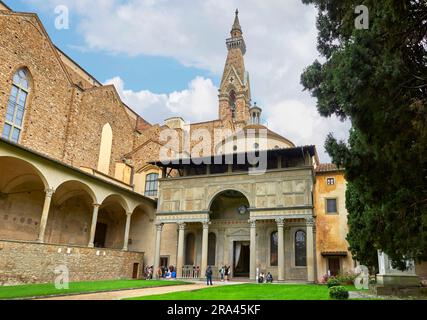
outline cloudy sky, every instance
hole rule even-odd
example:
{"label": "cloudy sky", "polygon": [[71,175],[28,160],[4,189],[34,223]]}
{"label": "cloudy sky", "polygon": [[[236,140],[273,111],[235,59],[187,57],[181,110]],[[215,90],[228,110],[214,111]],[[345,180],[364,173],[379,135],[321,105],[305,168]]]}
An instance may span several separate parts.
{"label": "cloudy sky", "polygon": [[[349,123],[343,123],[335,118],[321,118],[316,111],[316,102],[308,92],[304,92],[299,80],[303,69],[319,57],[316,48],[315,8],[303,4],[300,0],[80,0],[5,0],[7,4],[16,11],[37,12],[56,45],[68,54],[101,82],[114,84],[125,102],[151,123],[162,123],[165,118],[178,115],[191,122],[210,120],[217,118],[217,92],[227,52],[224,41],[229,35],[236,7],[240,12],[239,16],[247,46],[245,58],[246,68],[250,74],[253,101],[263,108],[263,117],[270,128],[290,139],[297,145],[316,144],[321,161],[330,161],[322,146],[326,136],[331,131],[339,138],[346,139],[348,135]],[[55,25],[56,5],[67,5],[70,15],[70,26],[68,30],[56,30]]]}

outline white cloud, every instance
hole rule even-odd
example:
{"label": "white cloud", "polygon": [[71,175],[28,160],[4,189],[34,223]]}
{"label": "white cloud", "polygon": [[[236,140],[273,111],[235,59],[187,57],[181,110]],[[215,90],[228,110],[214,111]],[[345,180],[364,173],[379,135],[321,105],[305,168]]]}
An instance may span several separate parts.
{"label": "white cloud", "polygon": [[119,77],[115,77],[106,81],[106,84],[114,84],[123,101],[149,121],[156,123],[161,123],[167,118],[174,116],[182,116],[187,121],[195,122],[202,121],[206,119],[215,119],[217,116],[217,98],[218,90],[213,84],[211,80],[200,77],[197,77],[188,84],[188,88],[182,91],[175,91],[168,94],[158,94],[145,90],[137,92],[125,89],[125,82]]}
{"label": "white cloud", "polygon": [[[240,20],[248,49],[245,58],[245,65],[251,76],[252,98],[264,109],[264,118],[270,119],[270,125],[285,136],[291,136],[296,142],[316,144],[322,159],[328,160],[323,151],[323,144],[327,133],[332,130],[344,139],[347,135],[348,123],[342,124],[338,120],[321,118],[317,113],[314,101],[300,84],[300,76],[304,68],[318,58],[317,48],[316,11],[314,7],[305,5],[299,0],[155,0],[30,0],[53,11],[54,5],[63,4],[68,6],[72,15],[71,26],[77,27],[88,49],[133,56],[142,54],[174,58],[184,65],[206,69],[219,76],[222,72],[226,55],[225,38],[229,36],[235,8],[240,10]],[[174,115],[180,115],[192,121],[209,120],[217,116],[217,100],[213,93],[212,81],[196,77],[186,90],[172,93],[156,94],[144,90],[137,92],[126,90],[118,78],[124,100],[149,121],[155,122]]]}
{"label": "white cloud", "polygon": [[324,162],[330,161],[325,151],[324,146],[325,138],[329,132],[333,131],[336,138],[343,139],[347,137],[350,127],[349,122],[341,122],[337,117],[325,118],[320,118],[314,106],[295,100],[285,100],[270,107],[266,120],[269,128],[274,131],[288,138],[297,145],[316,145],[320,160]]}

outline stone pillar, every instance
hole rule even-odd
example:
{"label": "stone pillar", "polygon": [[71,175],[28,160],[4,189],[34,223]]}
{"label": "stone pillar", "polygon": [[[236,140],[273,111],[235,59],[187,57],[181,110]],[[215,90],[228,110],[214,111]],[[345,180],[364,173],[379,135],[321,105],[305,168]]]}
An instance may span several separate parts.
{"label": "stone pillar", "polygon": [[306,219],[306,246],[307,254],[306,252],[307,272],[307,281],[310,282],[314,282],[315,280],[315,265],[314,252],[314,238],[313,233],[314,221],[314,217],[310,217]]}
{"label": "stone pillar", "polygon": [[203,226],[202,243],[202,254],[201,261],[200,278],[203,278],[207,268],[208,256],[208,240],[209,226],[210,222],[203,222]]}
{"label": "stone pillar", "polygon": [[277,219],[276,219],[278,234],[278,281],[284,281],[285,279],[285,267],[284,246],[284,218],[279,218]]}
{"label": "stone pillar", "polygon": [[154,255],[153,270],[154,275],[157,279],[157,271],[159,267],[160,261],[160,254],[161,238],[161,234],[164,223],[156,223],[156,238]]}
{"label": "stone pillar", "polygon": [[124,236],[124,240],[123,251],[128,251],[128,247],[129,237],[130,227],[132,212],[128,212],[127,214],[126,212],[126,223]]}
{"label": "stone pillar", "polygon": [[181,222],[179,223],[178,224],[178,242],[177,263],[177,277],[182,279],[183,275],[184,257],[184,240],[186,223]]}
{"label": "stone pillar", "polygon": [[53,188],[49,188],[45,190],[45,198],[43,207],[41,220],[40,222],[39,229],[38,242],[43,243],[44,243],[45,230],[46,228],[49,212],[52,197],[55,191]]}
{"label": "stone pillar", "polygon": [[91,225],[89,242],[88,247],[93,248],[94,246],[94,241],[96,230],[97,221],[99,208],[101,206],[98,204],[93,204],[92,222]]}
{"label": "stone pillar", "polygon": [[256,220],[249,220],[250,226],[250,279],[252,280],[256,280],[256,229]]}

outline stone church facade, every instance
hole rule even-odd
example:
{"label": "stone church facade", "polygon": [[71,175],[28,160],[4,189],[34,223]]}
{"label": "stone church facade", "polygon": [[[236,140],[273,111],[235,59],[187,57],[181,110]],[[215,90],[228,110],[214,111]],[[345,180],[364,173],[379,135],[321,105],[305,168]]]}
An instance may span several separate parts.
{"label": "stone church facade", "polygon": [[[0,2],[0,284],[50,282],[55,276],[55,268],[64,265],[69,269],[71,281],[126,278],[142,278],[144,266],[174,266],[179,277],[188,278],[201,276],[208,265],[213,267],[216,275],[222,265],[230,266],[232,276],[254,280],[258,272],[271,272],[277,281],[318,282],[328,271],[335,274],[353,271],[354,264],[345,239],[347,232],[347,212],[345,208],[345,182],[343,171],[333,166],[319,163],[315,146],[295,146],[292,142],[262,125],[261,108],[252,103],[249,75],[244,64],[246,47],[237,11],[230,36],[226,41],[228,53],[218,95],[218,119],[187,125],[182,118],[169,118],[162,124],[150,124],[123,102],[113,85],[103,85],[53,44],[36,14],[15,12]],[[161,150],[168,146],[161,133],[172,129],[180,139],[201,129],[210,134],[209,150],[201,163],[196,155],[186,157],[182,145],[172,150],[176,161],[166,163],[160,159]],[[247,148],[241,150],[242,140],[254,133],[249,148],[254,154],[262,152],[267,156],[264,174],[251,174]],[[241,154],[244,160],[241,164],[235,161]],[[198,267],[202,272],[195,275],[193,267]],[[220,130],[228,134],[217,137]],[[198,143],[190,140],[190,148]],[[230,155],[232,162],[224,161]]]}

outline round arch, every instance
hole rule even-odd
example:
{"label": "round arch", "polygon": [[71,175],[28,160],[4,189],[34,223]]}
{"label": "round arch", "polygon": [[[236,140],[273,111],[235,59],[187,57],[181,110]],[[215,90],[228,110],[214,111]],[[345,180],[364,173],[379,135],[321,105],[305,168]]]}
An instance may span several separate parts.
{"label": "round arch", "polygon": [[58,203],[62,203],[72,197],[84,194],[88,196],[91,200],[93,204],[99,203],[94,191],[86,184],[80,181],[76,180],[68,180],[63,182],[56,188],[55,195],[56,199]]}
{"label": "round arch", "polygon": [[209,208],[211,219],[228,220],[244,220],[249,218],[248,209],[250,207],[250,203],[248,199],[245,194],[239,191],[232,189],[228,189],[217,193],[215,195],[210,201]]}
{"label": "round arch", "polygon": [[127,202],[124,197],[118,194],[110,194],[103,199],[101,203],[102,206],[105,205],[112,203],[116,203],[120,205],[125,211],[125,213],[131,212],[130,211],[129,206]]}
{"label": "round arch", "polygon": [[[0,167],[5,168],[9,168],[12,170],[5,169],[2,175],[3,178],[10,177],[8,183],[3,186],[0,183],[0,188],[11,188],[13,184],[16,185],[19,178],[19,176],[23,176],[25,175],[30,176],[35,174],[41,181],[45,190],[49,188],[49,184],[44,174],[35,166],[29,162],[15,157],[7,156],[0,156]],[[21,173],[18,177],[17,173]],[[11,184],[8,187],[7,184]],[[12,181],[15,180],[15,182]]]}
{"label": "round arch", "polygon": [[4,239],[33,241],[38,238],[40,221],[45,198],[45,191],[49,186],[45,177],[37,167],[27,161],[11,156],[0,156],[0,167],[2,171],[0,175],[0,218],[2,222],[0,224],[0,238]]}
{"label": "round arch", "polygon": [[233,188],[224,189],[216,192],[210,197],[207,208],[209,210],[211,210],[212,205],[216,198],[222,194],[228,192],[236,192],[241,194],[241,196],[245,198],[250,208],[251,206],[250,197],[247,193],[246,191],[242,190],[239,188]]}

